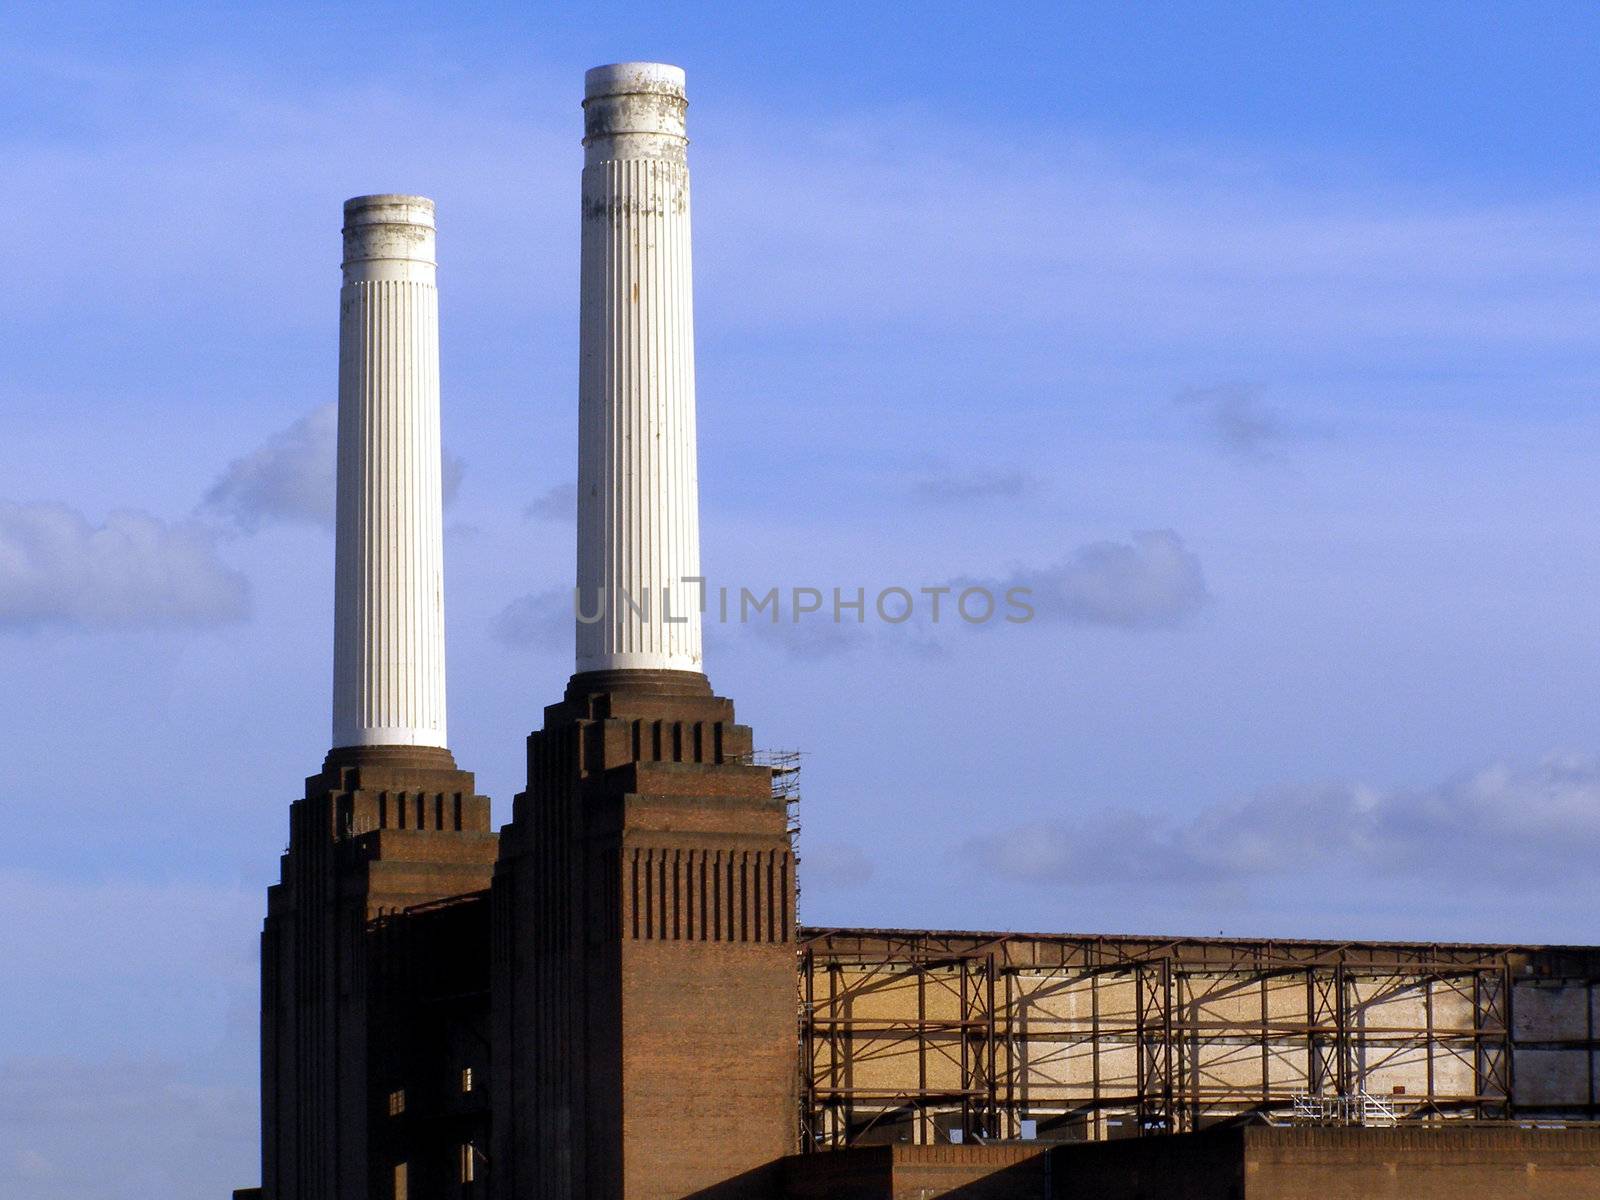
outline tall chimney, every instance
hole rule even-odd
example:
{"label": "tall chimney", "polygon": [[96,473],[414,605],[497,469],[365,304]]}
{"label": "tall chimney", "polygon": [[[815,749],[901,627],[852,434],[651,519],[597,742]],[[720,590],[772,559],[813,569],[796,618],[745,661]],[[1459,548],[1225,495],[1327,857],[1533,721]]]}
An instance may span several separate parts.
{"label": "tall chimney", "polygon": [[[590,70],[585,79],[582,256],[577,670],[528,741],[528,781],[502,834],[493,887],[496,955],[491,956],[493,1200],[582,1196],[592,1200],[670,1200],[692,1195],[751,1200],[778,1194],[777,1162],[795,1150],[795,865],[784,799],[773,796],[771,770],[752,761],[753,733],[701,672],[697,496],[684,76],[677,66],[627,62]],[[605,620],[586,624],[599,599]]]}
{"label": "tall chimney", "polygon": [[446,746],[439,368],[434,203],[424,197],[386,194],[355,197],[344,204],[338,424],[333,746]]}
{"label": "tall chimney", "polygon": [[433,202],[415,195],[368,195],[345,202],[341,291],[333,741],[319,772],[306,778],[304,797],[291,804],[289,843],[270,891],[261,947],[263,1200],[362,1200],[375,1195],[435,1195],[434,1172],[480,1155],[490,1136],[488,1109],[475,1094],[452,1101],[450,1122],[416,1120],[383,1106],[383,1097],[431,1094],[441,1080],[488,1065],[486,1053],[451,1043],[434,1023],[420,1019],[417,996],[397,980],[449,979],[453,988],[471,990],[472,966],[463,967],[458,931],[488,925],[486,910],[456,907],[445,939],[427,915],[439,901],[477,895],[490,885],[498,847],[488,800],[446,747],[442,597],[440,411]]}
{"label": "tall chimney", "polygon": [[577,671],[662,670],[698,672],[702,669],[695,398],[685,77],[681,68],[656,63],[624,63],[594,68],[586,73],[581,260]]}

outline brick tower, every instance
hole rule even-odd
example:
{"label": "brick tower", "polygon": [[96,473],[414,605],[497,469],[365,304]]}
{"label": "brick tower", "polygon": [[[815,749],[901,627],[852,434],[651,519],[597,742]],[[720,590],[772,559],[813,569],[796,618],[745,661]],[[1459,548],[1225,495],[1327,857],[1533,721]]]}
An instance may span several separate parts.
{"label": "brick tower", "polygon": [[481,1017],[444,1014],[433,1001],[470,988],[473,960],[453,948],[488,935],[484,900],[497,847],[488,802],[446,749],[437,311],[433,203],[420,197],[379,195],[346,202],[341,302],[333,731],[332,750],[293,808],[280,882],[270,888],[262,960],[263,1194],[267,1200],[354,1200],[457,1196],[486,1140],[487,1098],[470,1087],[475,1055],[480,1078],[488,1058],[461,1026]]}
{"label": "brick tower", "polygon": [[784,803],[772,797],[769,770],[749,764],[751,734],[702,674],[689,210],[683,72],[660,64],[630,63],[597,68],[586,75],[582,231],[576,673],[528,743],[528,782],[503,833],[493,892],[494,1194],[501,1200],[646,1198],[770,1195],[769,1165],[793,1149],[796,1118],[795,880]]}

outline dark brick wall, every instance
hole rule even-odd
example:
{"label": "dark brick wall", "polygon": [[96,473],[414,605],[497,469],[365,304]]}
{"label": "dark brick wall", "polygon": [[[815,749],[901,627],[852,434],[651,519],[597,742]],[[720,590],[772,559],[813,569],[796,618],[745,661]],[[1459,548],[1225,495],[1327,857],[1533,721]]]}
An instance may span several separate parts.
{"label": "dark brick wall", "polygon": [[1054,1200],[1244,1200],[1245,1177],[1242,1130],[1140,1138],[1056,1147],[1050,1160]]}
{"label": "dark brick wall", "polygon": [[[270,888],[262,946],[262,1039],[263,1195],[266,1200],[391,1200],[397,1154],[438,1180],[451,1173],[438,1162],[459,1152],[438,1137],[459,1132],[436,1122],[397,1142],[383,1106],[391,1088],[420,1086],[407,1074],[417,1066],[404,1037],[433,1046],[451,1039],[453,1018],[434,1005],[424,1017],[417,1002],[426,993],[418,981],[448,970],[472,970],[471,964],[428,964],[427,953],[450,944],[424,935],[436,922],[408,923],[406,910],[487,888],[498,841],[490,826],[489,802],[445,750],[386,747],[334,750],[291,809],[291,833],[279,883]],[[472,934],[481,976],[484,933]],[[445,1200],[454,1193],[436,1188],[429,1194]]]}
{"label": "dark brick wall", "polygon": [[1244,1139],[1246,1200],[1538,1200],[1600,1200],[1600,1130],[1534,1130],[1515,1128],[1484,1127],[1471,1129],[1408,1129],[1246,1130]]}
{"label": "dark brick wall", "polygon": [[1600,1129],[1539,1130],[1481,1125],[1466,1128],[1302,1129],[1258,1127],[1064,1147],[1053,1151],[1051,1171],[1056,1200],[1558,1200],[1600,1200]]}
{"label": "dark brick wall", "polygon": [[954,1200],[1046,1200],[1050,1196],[1048,1154],[1042,1146],[936,1146],[877,1146],[793,1156],[782,1163],[782,1195],[785,1200],[933,1200],[937,1197],[950,1197]]}

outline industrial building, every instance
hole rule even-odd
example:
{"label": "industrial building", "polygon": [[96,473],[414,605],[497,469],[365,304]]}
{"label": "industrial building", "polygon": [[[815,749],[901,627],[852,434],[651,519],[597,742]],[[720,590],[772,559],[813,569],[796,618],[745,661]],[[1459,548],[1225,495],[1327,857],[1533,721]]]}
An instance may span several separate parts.
{"label": "industrial building", "polygon": [[1252,1115],[1313,1124],[1594,1121],[1597,1109],[1595,1018],[1600,1009],[1600,949],[1119,937],[845,929],[800,931],[803,1120],[809,1142],[832,1147],[883,1141],[930,1144],[948,1141],[952,1130],[1006,1141],[1031,1137],[1075,1142],[1201,1130]]}
{"label": "industrial building", "polygon": [[1274,1197],[1383,1195],[1600,1196],[1600,1038],[1600,948],[1354,943],[797,927],[794,761],[771,756],[706,677],[691,584],[700,580],[688,169],[683,72],[661,64],[625,63],[589,71],[584,98],[576,668],[527,740],[528,781],[502,831],[447,747],[434,207],[420,196],[370,195],[346,202],[340,337],[338,501],[332,749],[291,810],[289,847],[270,897],[262,944],[263,1182],[265,1200],[387,1200],[834,1196]]}

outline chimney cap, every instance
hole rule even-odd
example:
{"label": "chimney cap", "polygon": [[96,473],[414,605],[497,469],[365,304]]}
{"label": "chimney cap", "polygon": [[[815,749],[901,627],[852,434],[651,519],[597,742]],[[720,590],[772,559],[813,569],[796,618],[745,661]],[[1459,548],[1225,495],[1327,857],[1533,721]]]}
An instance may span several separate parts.
{"label": "chimney cap", "polygon": [[390,193],[358,196],[345,201],[343,208],[343,262],[346,283],[377,279],[402,278],[431,282],[435,259],[435,203],[424,196]]}
{"label": "chimney cap", "polygon": [[412,194],[385,193],[356,196],[346,200],[343,206],[345,220],[348,225],[378,224],[406,224],[433,227],[435,223],[435,202],[428,197]]}
{"label": "chimney cap", "polygon": [[685,98],[686,76],[682,68],[668,64],[648,62],[623,62],[599,66],[588,70],[585,75],[585,100],[629,94],[651,94]]}

